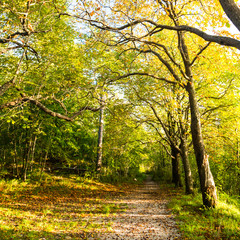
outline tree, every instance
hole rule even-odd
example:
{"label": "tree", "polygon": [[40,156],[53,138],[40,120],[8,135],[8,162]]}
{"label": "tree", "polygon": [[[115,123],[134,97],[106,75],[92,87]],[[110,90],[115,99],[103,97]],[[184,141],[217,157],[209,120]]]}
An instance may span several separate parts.
{"label": "tree", "polygon": [[[70,55],[75,56],[80,49],[78,45],[73,43],[77,36],[70,22],[59,19],[58,14],[58,10],[65,10],[67,6],[64,0],[57,3],[53,1],[44,2],[40,1],[27,1],[17,0],[18,4],[8,1],[2,1],[0,14],[3,31],[0,36],[1,50],[3,54],[1,57],[3,71],[9,73],[4,75],[0,82],[0,95],[2,96],[0,104],[0,110],[17,107],[28,104],[34,105],[49,115],[70,121],[82,114],[84,110],[99,111],[99,107],[90,106],[91,104],[88,97],[85,102],[81,102],[76,111],[71,114],[70,110],[65,109],[63,100],[70,97],[69,91],[73,95],[73,88],[76,89],[76,95],[89,93],[94,89],[89,86],[81,92],[76,80],[73,78],[86,81],[83,76],[83,62],[78,58],[75,63]],[[58,109],[53,110],[50,106],[53,102],[58,104]],[[59,64],[65,60],[65,65]],[[51,76],[55,81],[50,81]],[[64,50],[68,54],[63,55]]]}
{"label": "tree", "polygon": [[[186,26],[185,22],[191,18],[188,17],[189,9],[194,6],[190,1],[188,5],[183,1],[160,1],[145,5],[127,3],[122,0],[109,7],[113,14],[107,12],[104,18],[98,15],[94,16],[96,9],[101,9],[101,5],[97,2],[93,4],[83,2],[85,8],[83,14],[75,17],[88,21],[91,25],[96,27],[105,31],[110,31],[116,33],[115,38],[107,43],[114,45],[124,44],[133,50],[137,51],[141,54],[153,54],[168,70],[173,79],[162,78],[160,79],[166,82],[178,85],[186,89],[188,94],[191,112],[191,130],[194,148],[197,162],[204,205],[210,207],[214,207],[217,199],[215,185],[209,166],[208,157],[203,142],[201,130],[200,116],[192,72],[192,67],[197,59],[209,45],[208,44],[200,48],[198,52],[192,59],[186,44],[186,37],[183,31],[188,31],[198,35],[204,39],[212,42],[216,42],[220,44],[239,48],[240,42],[234,38],[217,36],[207,34],[197,28]],[[160,39],[154,41],[154,36],[159,36],[163,30],[170,30],[175,31],[178,39],[178,46],[182,61],[182,64],[179,64],[174,61],[167,47],[161,44]],[[139,75],[150,75],[146,73],[132,73],[126,74],[126,76]],[[157,10],[158,16],[155,11],[148,11],[146,15],[146,10],[149,5],[153,9]],[[176,68],[180,69],[181,79],[176,73]],[[157,49],[164,52],[165,56],[159,53]],[[113,24],[109,23],[108,18],[115,22]],[[170,21],[166,20],[166,15]],[[147,17],[152,14],[150,19]],[[163,20],[166,24],[162,24]],[[141,45],[146,47],[141,48]],[[166,61],[166,54],[168,58]]]}
{"label": "tree", "polygon": [[[71,127],[66,127],[65,135],[69,134],[69,141],[57,130],[63,124],[55,124],[55,120],[50,120],[45,114],[71,122],[88,110],[95,112],[100,109],[99,102],[95,95],[95,83],[92,79],[90,71],[86,71],[87,67],[84,61],[84,56],[87,52],[86,45],[81,42],[87,40],[89,36],[78,36],[74,30],[71,22],[59,19],[57,9],[66,9],[65,1],[46,1],[1,1],[0,12],[2,30],[0,36],[1,58],[0,97],[0,120],[3,127],[0,132],[3,144],[3,152],[0,156],[3,161],[3,170],[12,171],[12,175],[26,180],[27,173],[39,165],[44,166],[48,158],[57,159],[61,163],[70,163],[69,156],[75,160],[77,155],[89,160],[91,153],[86,158],[87,141],[91,146],[91,137],[87,138],[85,145],[79,142],[79,149],[83,149],[81,155],[76,147],[77,134],[70,134]],[[74,148],[76,155],[72,154]],[[63,137],[60,142],[59,136]],[[81,118],[85,119],[86,115]]]}
{"label": "tree", "polygon": [[[186,102],[185,92],[176,90],[175,86],[164,87],[164,84],[157,83],[151,79],[139,79],[133,80],[131,85],[130,83],[127,90],[127,95],[131,103],[135,106],[137,105],[140,109],[138,116],[140,123],[144,123],[151,126],[157,132],[159,140],[164,147],[166,149],[170,148],[170,152],[168,149],[167,151],[171,158],[172,164],[172,179],[176,187],[182,186],[181,180],[179,154],[181,155],[185,176],[185,185],[186,193],[189,194],[193,192],[193,183],[190,165],[188,157],[188,145],[187,140],[189,129],[188,119],[189,117],[189,106]],[[143,108],[149,108],[150,112],[146,112]],[[152,93],[152,87],[156,90]],[[135,90],[131,92],[131,86]],[[134,99],[136,95],[137,100]]]}
{"label": "tree", "polygon": [[[225,63],[229,64],[233,71],[219,72],[213,70],[212,72],[213,76],[209,83],[204,83],[208,88],[208,92],[203,95],[202,92],[206,86],[203,86],[199,93],[202,97],[198,102],[205,108],[202,108],[201,112],[203,123],[203,133],[205,137],[205,141],[208,148],[208,153],[211,157],[211,167],[218,190],[237,194],[238,190],[237,185],[239,185],[238,168],[239,164],[238,153],[238,143],[239,135],[238,131],[239,111],[239,77],[238,73],[239,64],[234,62],[233,56]],[[225,69],[224,62],[220,65]]]}

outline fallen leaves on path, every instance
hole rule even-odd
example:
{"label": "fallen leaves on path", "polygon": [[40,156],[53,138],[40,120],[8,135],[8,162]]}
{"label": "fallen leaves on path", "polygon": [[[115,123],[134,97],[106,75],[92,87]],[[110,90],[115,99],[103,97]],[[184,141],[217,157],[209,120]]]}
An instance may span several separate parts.
{"label": "fallen leaves on path", "polygon": [[[160,188],[157,184],[149,180],[142,185],[139,185],[137,189],[133,189],[116,201],[116,203],[120,204],[124,204],[128,207],[126,211],[118,214],[114,219],[113,215],[108,217],[108,221],[112,221],[111,227],[113,231],[105,233],[99,232],[98,236],[97,234],[98,239],[121,239],[125,240],[144,239],[152,239],[150,240],[159,239],[180,239],[180,235],[177,228],[174,218],[169,209],[167,209],[167,202],[169,197],[168,193],[165,188]],[[88,239],[94,239],[93,237]]]}
{"label": "fallen leaves on path", "polygon": [[167,199],[169,196],[167,189],[159,188],[156,183],[149,181],[142,185],[132,184],[128,185],[118,186],[91,181],[75,179],[54,178],[50,181],[40,185],[15,183],[15,185],[9,187],[9,185],[3,186],[0,198],[0,239],[66,239],[135,239],[177,239],[179,236],[172,214],[166,207]]}

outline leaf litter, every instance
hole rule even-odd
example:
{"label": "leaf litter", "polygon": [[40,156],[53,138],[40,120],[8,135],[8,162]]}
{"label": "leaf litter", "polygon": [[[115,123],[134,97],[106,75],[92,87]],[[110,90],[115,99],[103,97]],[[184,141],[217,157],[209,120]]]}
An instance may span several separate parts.
{"label": "leaf litter", "polygon": [[168,200],[172,193],[164,186],[159,187],[156,183],[148,179],[144,184],[126,184],[119,186],[71,178],[73,179],[59,179],[37,186],[33,184],[25,185],[21,187],[20,183],[8,190],[6,185],[1,193],[0,202],[0,239],[45,239],[49,240],[54,239],[122,239],[126,240],[143,239],[180,239],[180,235],[173,216],[167,206]]}

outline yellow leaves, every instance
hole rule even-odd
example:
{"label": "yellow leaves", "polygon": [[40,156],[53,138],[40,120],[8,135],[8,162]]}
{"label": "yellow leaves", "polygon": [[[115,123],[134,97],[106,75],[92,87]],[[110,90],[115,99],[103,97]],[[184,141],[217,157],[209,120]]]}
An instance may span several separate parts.
{"label": "yellow leaves", "polygon": [[32,26],[31,23],[28,23],[28,29],[32,31],[34,31]]}
{"label": "yellow leaves", "polygon": [[99,14],[97,12],[102,8],[98,7],[96,8],[92,11],[91,11],[89,15],[92,16],[95,14]]}

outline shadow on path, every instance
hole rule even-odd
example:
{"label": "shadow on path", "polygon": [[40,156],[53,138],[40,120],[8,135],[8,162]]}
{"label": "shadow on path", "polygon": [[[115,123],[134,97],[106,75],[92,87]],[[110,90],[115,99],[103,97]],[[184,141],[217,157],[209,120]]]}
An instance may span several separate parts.
{"label": "shadow on path", "polygon": [[98,233],[97,238],[91,238],[94,239],[120,239],[124,240],[151,239],[151,240],[158,239],[170,239],[181,239],[173,216],[170,211],[166,206],[169,196],[167,190],[159,187],[156,183],[152,181],[149,175],[144,184],[140,185],[135,189],[134,189],[124,196],[123,196],[117,201],[115,203],[127,205],[127,210],[121,213],[114,216],[110,216],[107,218],[101,220],[104,221],[111,221],[112,231],[107,233],[100,232]]}

